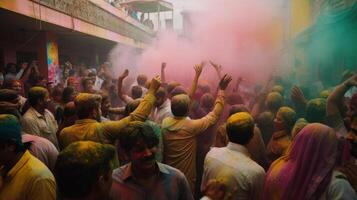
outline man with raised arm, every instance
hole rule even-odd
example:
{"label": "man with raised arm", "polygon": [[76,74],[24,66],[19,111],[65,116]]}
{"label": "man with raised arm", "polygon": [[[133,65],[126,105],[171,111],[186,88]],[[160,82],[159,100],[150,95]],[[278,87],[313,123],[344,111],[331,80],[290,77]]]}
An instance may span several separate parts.
{"label": "man with raised arm", "polygon": [[149,90],[147,94],[141,102],[137,109],[127,117],[117,121],[100,122],[101,112],[101,95],[82,93],[76,97],[75,102],[76,111],[78,118],[74,125],[63,129],[60,134],[60,142],[62,147],[66,147],[71,143],[78,141],[89,141],[87,140],[103,143],[108,143],[113,144],[115,140],[118,136],[120,134],[120,130],[127,125],[130,121],[145,121],[151,112],[153,105],[155,101],[155,94],[160,85],[160,81],[159,78],[153,78],[151,82]]}
{"label": "man with raised arm", "polygon": [[232,80],[230,76],[225,75],[221,80],[219,85],[219,89],[214,108],[211,112],[204,117],[196,120],[192,120],[188,117],[189,111],[190,100],[189,96],[183,94],[174,96],[172,99],[171,109],[174,116],[164,119],[162,123],[162,132],[164,140],[164,161],[165,163],[178,169],[184,173],[188,180],[192,190],[194,193],[194,187],[196,179],[196,137],[218,121],[224,105],[224,92],[231,80]]}

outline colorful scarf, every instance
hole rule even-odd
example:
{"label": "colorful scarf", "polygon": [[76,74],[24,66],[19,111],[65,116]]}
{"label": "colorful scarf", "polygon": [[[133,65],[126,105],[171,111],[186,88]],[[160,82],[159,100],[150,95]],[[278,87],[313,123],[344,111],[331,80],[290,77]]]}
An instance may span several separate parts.
{"label": "colorful scarf", "polygon": [[281,157],[272,164],[267,174],[264,191],[264,195],[265,199],[290,199],[288,200],[318,199],[325,190],[330,181],[332,172],[335,166],[338,152],[338,141],[335,132],[330,128],[322,124],[316,123],[308,125],[301,130],[288,150],[286,156]]}

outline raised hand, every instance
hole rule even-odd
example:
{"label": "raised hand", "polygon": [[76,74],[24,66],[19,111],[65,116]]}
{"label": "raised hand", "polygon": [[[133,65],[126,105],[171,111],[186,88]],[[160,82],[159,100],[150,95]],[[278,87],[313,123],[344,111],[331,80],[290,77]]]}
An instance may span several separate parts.
{"label": "raised hand", "polygon": [[127,77],[129,74],[129,70],[127,69],[125,69],[123,73],[119,76],[119,79],[123,79]]}
{"label": "raised hand", "polygon": [[27,62],[23,62],[22,64],[21,62],[21,68],[24,69],[25,69],[29,66]]}
{"label": "raised hand", "polygon": [[161,67],[161,68],[163,71],[166,67],[166,62],[162,62]]}
{"label": "raised hand", "polygon": [[203,68],[203,62],[194,66],[194,69],[196,73],[196,76],[200,76],[202,72]]}
{"label": "raised hand", "polygon": [[220,81],[219,86],[219,87],[221,90],[225,90],[228,86],[231,81],[232,81],[232,77],[226,74],[225,74]]}
{"label": "raised hand", "polygon": [[157,76],[151,80],[150,86],[149,90],[155,92],[157,91],[161,84],[160,76]]}
{"label": "raised hand", "polygon": [[293,88],[291,90],[291,97],[292,101],[293,101],[297,103],[305,103],[308,101],[305,98],[303,93],[301,89],[297,86],[293,86]]}
{"label": "raised hand", "polygon": [[222,70],[222,66],[215,63],[211,61],[208,62],[214,67],[217,72],[221,72]]}

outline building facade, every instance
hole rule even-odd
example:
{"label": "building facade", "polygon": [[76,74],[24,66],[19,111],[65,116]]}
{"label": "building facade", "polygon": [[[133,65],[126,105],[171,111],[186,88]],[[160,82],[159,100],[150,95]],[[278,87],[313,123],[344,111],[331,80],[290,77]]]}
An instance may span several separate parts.
{"label": "building facade", "polygon": [[155,35],[154,31],[126,14],[123,9],[118,9],[105,0],[1,0],[0,5],[0,68],[4,68],[7,63],[13,63],[30,62],[37,59],[41,74],[52,79],[51,72],[67,61],[78,63],[84,62],[90,66],[95,66],[105,61],[110,50],[116,45],[122,45],[136,48],[139,51],[148,45]]}

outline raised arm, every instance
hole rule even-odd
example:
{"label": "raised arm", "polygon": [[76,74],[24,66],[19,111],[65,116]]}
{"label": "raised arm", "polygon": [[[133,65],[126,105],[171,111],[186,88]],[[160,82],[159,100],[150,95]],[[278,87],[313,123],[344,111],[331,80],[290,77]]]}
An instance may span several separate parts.
{"label": "raised arm", "polygon": [[117,90],[118,97],[126,103],[128,103],[129,100],[128,99],[126,95],[124,93],[123,95],[122,88],[123,82],[125,78],[129,75],[129,70],[127,69],[125,69],[123,73],[118,77]]}
{"label": "raised arm", "polygon": [[240,85],[243,79],[241,78],[243,77],[239,77],[237,80],[235,87],[235,89],[234,87],[232,91],[234,92],[238,92],[239,90]]}
{"label": "raised arm", "polygon": [[326,118],[327,125],[328,125],[333,128],[343,136],[345,136],[347,133],[342,116],[340,112],[339,105],[342,105],[343,97],[346,92],[352,87],[357,85],[357,74],[355,74],[341,84],[337,86],[336,87],[333,92],[329,95],[327,99]]}
{"label": "raised arm", "polygon": [[24,71],[28,68],[28,63],[27,62],[23,62],[22,64],[21,62],[21,68],[19,72],[18,72],[16,76],[16,80],[20,80],[23,75]]}
{"label": "raised arm", "polygon": [[166,64],[164,61],[161,65],[161,81],[164,85],[166,82],[166,77],[165,72]]}
{"label": "raised arm", "polygon": [[120,132],[121,131],[118,131],[127,125],[132,121],[145,121],[148,117],[151,112],[154,105],[155,99],[156,101],[155,94],[156,92],[160,86],[161,82],[159,78],[160,77],[156,77],[151,81],[149,90],[145,96],[141,101],[139,105],[129,116],[117,121],[102,122],[103,128],[104,128],[103,135],[105,140],[110,142],[111,143],[119,136]]}
{"label": "raised arm", "polygon": [[344,94],[352,87],[355,86],[357,86],[357,74],[354,74],[354,75],[336,87],[332,93],[331,93],[327,99],[327,106],[326,115],[329,116],[340,114],[339,106],[341,103],[343,99]]}
{"label": "raised arm", "polygon": [[204,63],[203,62],[200,64],[198,64],[194,66],[195,74],[195,76],[192,83],[191,88],[189,92],[189,96],[191,100],[192,103],[193,98],[197,88],[198,82],[198,80],[202,72],[203,67]]}
{"label": "raised arm", "polygon": [[291,90],[291,92],[290,97],[294,105],[296,111],[299,118],[304,117],[305,113],[305,109],[308,101],[306,99],[302,90],[297,86],[293,86]]}
{"label": "raised arm", "polygon": [[211,61],[209,61],[212,66],[213,66],[216,71],[217,75],[220,81],[222,78],[222,72],[221,74],[222,70],[222,66],[215,63]]}
{"label": "raised arm", "polygon": [[34,66],[29,66],[28,68],[27,66],[21,78],[19,79],[23,82],[21,83],[25,83],[28,79],[32,70],[34,70],[33,67]]}
{"label": "raised arm", "polygon": [[252,110],[251,112],[253,117],[256,118],[259,114],[260,113],[264,110],[265,104],[265,100],[268,94],[271,87],[272,79],[272,75],[268,80],[266,84],[262,90],[263,91],[259,93],[255,99],[256,99],[256,101],[253,105]]}
{"label": "raised arm", "polygon": [[217,94],[215,105],[212,111],[202,118],[197,120],[193,120],[194,133],[197,134],[201,133],[209,127],[217,122],[223,110],[225,97],[224,95],[225,91],[232,79],[231,76],[225,75],[224,75],[220,82],[218,96]]}

